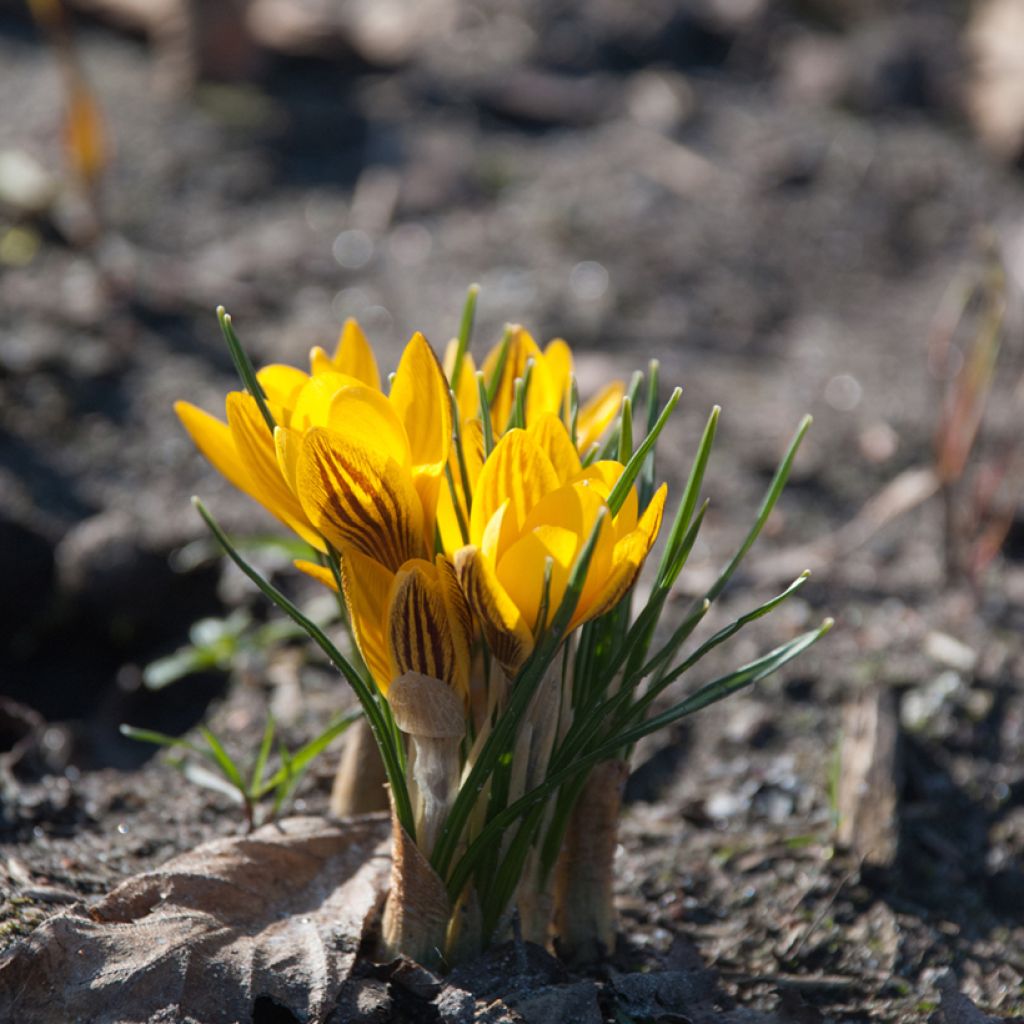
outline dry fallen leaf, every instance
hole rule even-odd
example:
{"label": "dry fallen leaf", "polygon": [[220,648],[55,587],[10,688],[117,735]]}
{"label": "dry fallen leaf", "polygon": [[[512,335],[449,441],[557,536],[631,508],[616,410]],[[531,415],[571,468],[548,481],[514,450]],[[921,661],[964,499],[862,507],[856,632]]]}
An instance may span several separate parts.
{"label": "dry fallen leaf", "polygon": [[92,1024],[174,1021],[215,1024],[253,1020],[256,1008],[288,1010],[297,1020],[314,1024],[328,1017],[386,890],[390,867],[388,817],[377,815],[336,824],[309,817],[287,819],[244,837],[215,840],[175,858],[161,868],[127,880],[92,908],[76,907],[50,918],[0,960],[0,1020],[52,1024],[87,1020]]}

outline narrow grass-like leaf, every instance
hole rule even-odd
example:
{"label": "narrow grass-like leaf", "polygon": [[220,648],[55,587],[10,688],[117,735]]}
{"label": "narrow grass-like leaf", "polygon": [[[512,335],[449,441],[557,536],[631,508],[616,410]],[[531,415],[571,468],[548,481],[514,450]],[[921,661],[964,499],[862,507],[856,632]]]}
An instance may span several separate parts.
{"label": "narrow grass-like leaf", "polygon": [[786,483],[794,460],[801,443],[812,422],[812,417],[808,415],[803,418],[796,431],[784,456],[775,473],[760,507],[754,524],[741,546],[705,595],[712,602],[717,598],[725,587],[739,565],[756,540],[768,519]]}
{"label": "narrow grass-like leaf", "polygon": [[279,744],[279,759],[282,765],[277,774],[278,779],[275,789],[275,796],[272,807],[272,817],[276,818],[293,788],[292,781],[291,758],[287,749],[283,744]]}
{"label": "narrow grass-like leaf", "polygon": [[266,395],[258,380],[254,367],[242,346],[234,330],[231,316],[225,310],[223,306],[218,306],[216,312],[221,329],[236,369],[246,389],[255,400],[272,435],[276,427],[276,423],[266,403]]}
{"label": "narrow grass-like leaf", "polygon": [[818,629],[807,632],[743,667],[711,682],[686,699],[662,714],[639,724],[579,756],[569,763],[552,770],[541,784],[510,805],[486,824],[452,870],[448,883],[448,892],[462,892],[483,852],[500,842],[502,833],[532,807],[548,798],[559,786],[646,735],[694,713],[771,674],[804,651],[830,630],[834,622],[827,618]]}
{"label": "narrow grass-like leaf", "polygon": [[469,544],[470,540],[469,535],[469,531],[459,498],[450,464],[445,464],[445,476],[455,513],[456,518],[463,544]]}
{"label": "narrow grass-like leaf", "polygon": [[253,797],[258,798],[262,784],[270,751],[272,746],[275,732],[275,721],[272,713],[268,713],[267,719],[257,757],[252,770],[250,786],[250,793]]}
{"label": "narrow grass-like leaf", "polygon": [[575,374],[571,374],[569,382],[569,427],[571,440],[574,448],[578,448],[578,424],[580,405],[580,400],[578,384]]}
{"label": "narrow grass-like leaf", "polygon": [[[669,710],[640,723],[625,731],[621,738],[627,742],[632,743],[657,730],[723,699],[741,688],[764,679],[805,650],[828,632],[835,622],[828,617],[819,628],[807,632],[758,659],[709,683]],[[601,751],[613,752],[616,746],[606,746]]]}
{"label": "narrow grass-like leaf", "polygon": [[[559,648],[571,621],[584,586],[588,569],[607,513],[602,510],[571,571],[563,596],[550,627],[544,634],[521,671],[512,690],[508,705],[485,742],[477,760],[464,780],[443,826],[431,858],[433,866],[441,877],[445,878],[466,824],[477,798],[494,771],[501,756],[510,749],[521,719],[548,666]],[[454,901],[461,888],[449,892]]]}
{"label": "narrow grass-like leaf", "polygon": [[453,438],[452,442],[457,455],[457,462],[467,510],[472,507],[472,489],[466,461],[462,432],[462,424],[459,408],[454,392],[449,389],[449,393],[452,409]]}
{"label": "narrow grass-like leaf", "polygon": [[673,392],[654,426],[634,453],[608,497],[607,503],[613,514],[617,514],[626,498],[642,467],[644,461],[653,448],[659,436],[681,396],[683,390],[677,387]]}
{"label": "narrow grass-like leaf", "polygon": [[[657,420],[658,410],[657,404],[660,376],[660,364],[657,359],[652,359],[648,364],[646,403],[646,414],[645,432],[649,433],[654,427]],[[646,509],[655,490],[656,450],[656,445],[646,460],[640,474],[639,492],[640,506],[641,510]]]}
{"label": "narrow grass-like leaf", "polygon": [[186,749],[201,756],[209,757],[208,753],[182,737],[176,737],[153,730],[139,728],[126,724],[121,724],[118,732],[128,738],[170,748],[179,748]]}
{"label": "narrow grass-like leaf", "polygon": [[146,665],[143,671],[143,682],[148,690],[159,690],[187,676],[207,670],[221,667],[222,659],[218,652],[189,645],[180,648],[172,654],[156,659]]}
{"label": "narrow grass-like leaf", "polygon": [[191,783],[222,794],[239,806],[247,807],[247,798],[244,792],[239,789],[220,774],[200,764],[190,761],[180,764],[179,769],[184,777]]}
{"label": "narrow grass-like leaf", "polygon": [[412,809],[402,767],[402,757],[396,748],[394,734],[383,717],[381,706],[366,682],[329,639],[320,627],[301,612],[289,599],[266,580],[242,558],[213,517],[198,498],[193,498],[193,503],[206,524],[231,559],[246,576],[275,604],[299,625],[321,649],[342,674],[357,696],[380,748],[399,820],[412,834],[414,830]]}
{"label": "narrow grass-like leaf", "polygon": [[688,528],[698,501],[714,441],[721,409],[717,404],[712,410],[706,424],[668,537],[656,577],[658,585],[672,585],[686,560],[678,558],[680,539]]}
{"label": "narrow grass-like leaf", "polygon": [[248,790],[240,771],[234,761],[227,752],[217,736],[208,727],[201,727],[200,732],[207,743],[213,755],[214,760],[225,776],[241,793],[248,794]]}
{"label": "narrow grass-like leaf", "polygon": [[548,555],[545,559],[540,603],[538,609],[534,640],[537,640],[546,626],[547,618],[550,605],[550,596],[554,559]]}
{"label": "narrow grass-like leaf", "polygon": [[480,286],[474,283],[469,286],[461,317],[456,351],[451,378],[452,384],[459,381],[464,360],[470,344],[475,318],[476,309]]}
{"label": "narrow grass-like leaf", "polygon": [[625,465],[633,454],[633,434],[632,405],[628,395],[623,398],[620,414],[618,461]]}
{"label": "narrow grass-like leaf", "polygon": [[524,378],[516,378],[513,384],[513,401],[511,411],[506,425],[505,432],[515,428],[524,429],[526,425],[525,402],[526,383]]}
{"label": "narrow grass-like leaf", "polygon": [[476,376],[478,390],[481,420],[483,435],[485,458],[489,457],[494,448],[495,444],[491,414],[490,400],[482,371],[477,371]]}
{"label": "narrow grass-like leaf", "polygon": [[287,787],[286,796],[295,789],[316,757],[326,749],[337,737],[341,735],[362,715],[360,711],[336,719],[319,735],[305,744],[294,753],[288,755],[287,760],[276,772],[265,781],[253,795],[260,797],[283,786]]}
{"label": "narrow grass-like leaf", "polygon": [[510,349],[512,336],[516,329],[515,325],[507,324],[504,330],[497,359],[490,379],[487,383],[487,405],[490,406],[494,402],[504,371]]}
{"label": "narrow grass-like leaf", "polygon": [[714,634],[672,671],[665,674],[659,672],[675,654],[685,638],[679,639],[674,635],[664,647],[641,671],[642,675],[658,672],[654,684],[637,707],[640,712],[668,685],[694,666],[709,652],[729,639],[747,625],[771,612],[800,589],[809,577],[809,571],[805,571],[784,590],[748,613],[741,616]]}

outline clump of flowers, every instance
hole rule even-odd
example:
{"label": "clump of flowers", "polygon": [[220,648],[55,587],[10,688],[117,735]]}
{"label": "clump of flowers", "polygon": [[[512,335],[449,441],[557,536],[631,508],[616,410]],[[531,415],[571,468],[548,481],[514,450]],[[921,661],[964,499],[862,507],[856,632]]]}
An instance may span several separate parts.
{"label": "clump of flowers", "polygon": [[[183,401],[175,409],[198,447],[216,468],[310,545],[310,557],[296,566],[341,595],[354,642],[347,654],[241,558],[200,502],[199,510],[234,562],[326,652],[356,693],[385,765],[394,825],[392,885],[383,921],[383,949],[437,965],[475,953],[517,924],[524,936],[576,957],[595,956],[615,942],[610,870],[621,794],[634,742],[770,674],[824,635],[831,620],[749,663],[671,700],[665,692],[713,649],[797,591],[805,577],[682,655],[684,646],[758,535],[781,492],[809,419],[800,424],[747,537],[708,592],[666,638],[659,624],[670,593],[697,538],[707,505],[699,497],[720,413],[712,409],[667,531],[662,530],[669,489],[656,479],[656,445],[681,395],[678,387],[659,409],[657,364],[581,403],[569,347],[559,339],[541,349],[524,328],[510,325],[477,371],[469,349],[476,299],[474,286],[443,364],[420,333],[411,338],[386,390],[371,347],[355,321],[347,322],[334,355],[314,348],[309,371],[275,364],[254,372],[223,309],[218,314],[245,388],[226,396],[226,423]],[[648,597],[634,608],[633,587],[660,533],[666,533]]]}

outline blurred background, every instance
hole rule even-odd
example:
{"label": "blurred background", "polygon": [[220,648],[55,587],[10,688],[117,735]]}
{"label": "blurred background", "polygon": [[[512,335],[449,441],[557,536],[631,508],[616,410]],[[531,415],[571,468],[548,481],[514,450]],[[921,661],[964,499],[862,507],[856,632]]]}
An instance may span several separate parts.
{"label": "blurred background", "polygon": [[[223,690],[232,655],[186,661],[176,683],[156,692],[143,685],[145,666],[185,645],[194,620],[244,612],[227,633],[267,614],[260,600],[217,564],[187,498],[197,492],[236,535],[264,536],[277,527],[204,464],[171,413],[178,397],[218,413],[235,377],[212,310],[223,302],[255,362],[305,363],[311,345],[332,346],[345,317],[358,317],[389,370],[414,328],[441,350],[455,330],[468,283],[482,285],[474,348],[482,354],[511,320],[574,346],[583,393],[659,358],[665,386],[684,385],[683,408],[665,448],[665,473],[678,479],[713,402],[724,407],[706,539],[693,555],[693,592],[745,528],[785,443],[804,411],[817,419],[748,585],[770,586],[809,563],[820,575],[782,632],[827,609],[839,617],[841,637],[774,700],[834,738],[841,700],[866,679],[898,690],[903,730],[931,729],[944,778],[982,780],[981,806],[1019,808],[1024,525],[1018,520],[1021,365],[1016,292],[1024,274],[1024,5],[1014,0],[493,0],[0,0],[0,689],[8,747],[28,741],[45,770],[135,767],[152,752],[117,736],[120,721],[183,732]],[[789,780],[794,815],[822,805],[831,738]],[[1020,871],[996,900],[1024,907]],[[1021,816],[1002,850],[1010,860],[1023,849]],[[271,572],[288,563],[270,548],[254,556]],[[745,805],[710,804],[712,818],[748,813]],[[683,756],[654,753],[660,780]],[[967,842],[965,866],[986,858]],[[743,715],[753,737],[766,720]],[[973,766],[959,776],[944,756]]]}
{"label": "blurred background", "polygon": [[[226,305],[255,361],[304,363],[311,345],[331,346],[345,317],[357,316],[390,367],[414,328],[441,349],[454,332],[467,284],[481,283],[476,352],[488,349],[506,321],[524,322],[542,340],[561,334],[576,348],[583,392],[660,358],[666,385],[684,385],[687,427],[678,430],[680,466],[711,403],[724,405],[723,439],[745,466],[770,466],[803,411],[819,417],[803,465],[818,513],[842,522],[882,482],[929,455],[936,419],[936,379],[959,368],[929,357],[937,307],[998,249],[1014,278],[1024,267],[1024,14],[1019,3],[672,0],[530,3],[279,0],[41,0],[0,3],[0,532],[0,601],[4,615],[3,686],[56,718],[92,706],[115,672],[180,639],[184,623],[218,607],[212,573],[175,574],[169,554],[201,532],[187,497],[200,491],[232,527],[265,532],[272,522],[221,482],[194,452],[170,409],[182,397],[218,413],[234,375],[212,311]],[[761,481],[739,467],[728,489],[740,522]],[[66,675],[72,674],[76,709],[63,706]]]}
{"label": "blurred background", "polygon": [[[818,540],[855,518],[862,504],[904,470],[933,465],[940,409],[976,339],[970,323],[997,305],[1004,343],[995,380],[1007,395],[980,402],[1007,459],[1015,432],[1013,283],[1024,267],[1024,12],[1013,0],[876,3],[839,0],[671,0],[568,2],[201,0],[6,0],[0,10],[0,574],[0,688],[52,721],[71,720],[82,763],[100,765],[130,757],[111,736],[127,709],[182,729],[202,713],[211,685],[181,686],[148,711],[139,669],[182,643],[189,623],[240,602],[202,550],[181,547],[202,536],[188,496],[200,492],[232,529],[261,535],[273,525],[205,466],[170,413],[172,400],[183,396],[218,414],[233,377],[212,308],[227,305],[254,360],[304,363],[312,344],[332,345],[345,316],[357,316],[388,366],[416,328],[440,349],[454,333],[467,284],[481,284],[475,350],[492,346],[506,321],[524,322],[541,340],[563,335],[577,351],[584,393],[660,358],[666,385],[683,384],[685,411],[667,448],[670,474],[683,465],[712,402],[723,403],[722,460],[706,558],[743,520],[802,413],[818,416],[791,498],[776,526],[790,545]],[[944,581],[940,513],[906,558],[914,581]],[[858,564],[868,587],[894,568],[892,551]],[[1001,491],[996,519],[1012,533],[1015,499]]]}

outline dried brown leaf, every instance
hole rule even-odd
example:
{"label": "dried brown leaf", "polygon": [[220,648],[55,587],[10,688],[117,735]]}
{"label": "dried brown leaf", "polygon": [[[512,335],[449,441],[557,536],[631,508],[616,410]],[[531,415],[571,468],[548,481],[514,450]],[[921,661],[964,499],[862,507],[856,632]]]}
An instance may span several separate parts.
{"label": "dried brown leaf", "polygon": [[389,870],[387,816],[374,816],[334,825],[309,817],[287,819],[244,837],[215,840],[177,857],[159,869],[128,879],[92,908],[77,907],[52,917],[0,960],[0,1019],[45,1024],[81,1020],[104,1024],[169,1020],[214,1024],[252,1020],[257,1000],[283,1008],[303,1022],[323,1021],[330,1012],[385,892]]}

